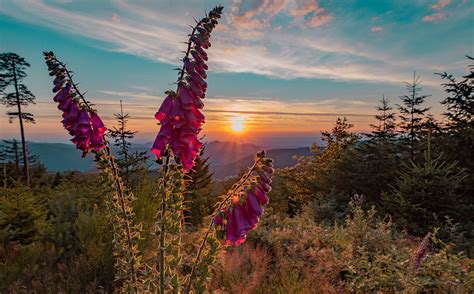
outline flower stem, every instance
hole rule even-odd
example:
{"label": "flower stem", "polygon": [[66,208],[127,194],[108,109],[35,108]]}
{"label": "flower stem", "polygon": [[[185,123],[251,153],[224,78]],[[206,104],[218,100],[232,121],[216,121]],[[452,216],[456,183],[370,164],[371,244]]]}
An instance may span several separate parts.
{"label": "flower stem", "polygon": [[56,61],[64,70],[71,84],[75,91],[80,97],[81,98],[83,103],[85,104],[88,109],[88,110],[92,110],[92,108],[88,101],[87,101],[83,95],[79,90],[77,86],[73,81],[71,73],[67,68],[65,63],[64,63],[59,60],[54,56],[53,58],[52,56],[52,60]]}
{"label": "flower stem", "polygon": [[135,268],[135,256],[133,248],[133,244],[131,234],[129,218],[126,207],[124,198],[123,185],[122,181],[120,179],[119,173],[109,147],[108,142],[106,142],[106,153],[109,159],[109,163],[113,173],[114,179],[116,183],[120,204],[124,222],[124,227],[126,231],[128,248],[130,257],[130,269],[132,277],[133,286],[135,289],[137,280]]}
{"label": "flower stem", "polygon": [[165,224],[166,200],[166,187],[167,179],[169,168],[168,166],[170,161],[170,156],[168,155],[163,166],[163,191],[161,199],[160,212],[160,244],[159,248],[160,252],[159,261],[160,285],[160,293],[163,294],[165,293],[165,275],[164,271],[165,263],[165,228],[166,230]]}
{"label": "flower stem", "polygon": [[195,258],[187,284],[185,290],[186,294],[190,292],[192,281],[194,277],[195,271],[196,268],[204,248],[206,244],[215,218],[220,211],[224,205],[234,194],[247,180],[255,169],[257,165],[261,160],[260,157],[249,170],[241,179],[238,184],[234,187],[230,193],[227,193],[225,198],[219,203],[212,215],[206,230],[206,233],[201,243],[197,254]]}
{"label": "flower stem", "polygon": [[[191,39],[195,32],[198,26],[200,26],[202,22],[202,20],[198,22],[197,23],[193,28],[188,40],[186,54],[185,52],[185,57],[186,59],[189,55],[191,49],[191,45],[192,43]],[[178,79],[178,83],[181,82],[184,76],[185,71],[185,67],[183,63],[183,65],[180,73],[180,77]]]}

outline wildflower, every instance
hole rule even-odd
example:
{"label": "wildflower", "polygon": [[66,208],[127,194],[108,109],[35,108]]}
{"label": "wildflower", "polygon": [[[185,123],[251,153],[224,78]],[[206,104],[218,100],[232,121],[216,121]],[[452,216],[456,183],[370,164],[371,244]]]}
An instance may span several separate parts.
{"label": "wildflower", "polygon": [[250,170],[248,179],[241,180],[242,189],[240,193],[244,197],[234,197],[231,203],[220,211],[214,219],[214,225],[223,228],[225,234],[226,244],[237,246],[244,242],[248,233],[256,228],[259,219],[263,213],[263,205],[268,204],[269,200],[266,194],[271,191],[271,183],[270,174],[273,173],[272,160],[264,157],[264,153],[259,153],[262,155],[257,155],[256,163],[253,169]]}
{"label": "wildflower", "polygon": [[204,63],[209,59],[205,50],[211,46],[210,40],[210,34],[217,24],[217,20],[221,17],[223,7],[217,7],[210,11],[209,15],[198,22],[188,40],[188,49],[183,60],[183,64],[178,81],[177,91],[166,91],[167,95],[154,117],[162,124],[151,150],[158,158],[163,156],[167,145],[177,158],[178,157],[186,172],[190,170],[194,165],[195,160],[199,153],[202,143],[198,140],[198,136],[205,121],[205,117],[200,110],[204,105],[201,99],[204,99],[207,88],[207,84],[205,80],[207,77],[206,71],[209,67]]}
{"label": "wildflower", "polygon": [[423,239],[421,243],[419,245],[415,253],[414,260],[415,258],[415,269],[417,269],[421,266],[429,251],[430,239],[432,235],[431,233],[428,233]]}
{"label": "wildflower", "polygon": [[[99,116],[89,105],[84,99],[82,95],[77,91],[77,87],[73,84],[70,73],[65,67],[63,63],[57,60],[53,52],[44,52],[46,63],[50,72],[50,76],[55,76],[53,83],[54,86],[52,91],[56,94],[53,99],[58,105],[58,109],[63,111],[63,118],[62,123],[65,128],[73,138],[71,140],[77,148],[83,151],[83,158],[91,150],[98,151],[105,147],[103,136],[107,129]],[[81,103],[80,99],[84,100]]]}

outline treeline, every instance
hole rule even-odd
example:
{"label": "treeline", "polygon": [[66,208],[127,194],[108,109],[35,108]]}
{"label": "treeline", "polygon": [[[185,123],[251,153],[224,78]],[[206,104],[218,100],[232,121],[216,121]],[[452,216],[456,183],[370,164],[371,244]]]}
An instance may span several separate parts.
{"label": "treeline", "polygon": [[339,118],[331,131],[322,132],[323,145],[312,145],[313,156],[299,158],[297,165],[280,172],[281,182],[273,198],[287,201],[287,210],[290,215],[298,214],[303,206],[310,205],[315,209],[317,221],[330,223],[341,221],[345,218],[350,200],[354,195],[362,195],[367,207],[376,206],[381,216],[389,215],[399,228],[414,236],[424,236],[435,229],[440,238],[446,241],[456,241],[459,247],[473,254],[474,221],[472,217],[474,213],[474,122],[473,118],[474,104],[474,64],[470,63],[468,75],[457,78],[447,73],[439,74],[447,97],[440,102],[446,107],[442,121],[435,120],[429,113],[430,108],[425,106],[426,99],[430,96],[423,93],[419,76],[414,75],[412,82],[406,84],[406,94],[401,96],[397,104],[383,97],[377,109],[376,123],[372,124],[372,132],[365,134],[357,134],[351,131],[352,125],[344,118]]}

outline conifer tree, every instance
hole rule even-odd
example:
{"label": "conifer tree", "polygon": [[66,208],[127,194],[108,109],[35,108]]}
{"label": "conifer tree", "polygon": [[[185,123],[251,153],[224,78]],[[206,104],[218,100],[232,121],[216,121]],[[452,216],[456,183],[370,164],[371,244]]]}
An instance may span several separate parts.
{"label": "conifer tree", "polygon": [[395,133],[396,125],[395,118],[395,114],[392,110],[394,109],[389,105],[389,101],[384,95],[380,101],[380,105],[376,107],[378,114],[375,115],[375,119],[377,120],[378,124],[370,124],[373,132],[365,135],[373,142],[384,141],[384,142],[393,140],[396,135]]}
{"label": "conifer tree", "polygon": [[[21,165],[24,161],[19,142],[14,138],[11,140],[2,140],[3,143],[0,146],[1,149],[4,155],[4,160],[7,165],[13,165],[13,168],[10,169],[9,176],[14,176],[15,179],[21,176]],[[29,166],[31,166],[39,164],[39,159],[37,155],[31,155],[27,147],[27,161]]]}
{"label": "conifer tree", "polygon": [[447,128],[456,131],[467,128],[474,129],[474,67],[474,58],[467,56],[471,63],[469,66],[469,73],[463,77],[462,81],[457,81],[454,76],[445,72],[439,74],[443,80],[447,81],[442,85],[449,96],[444,99],[441,103],[447,106],[447,110],[444,114],[448,120]]}
{"label": "conifer tree", "polygon": [[442,155],[433,158],[431,154],[430,137],[428,137],[428,149],[425,151],[424,162],[420,164],[411,160],[405,165],[405,169],[396,180],[396,184],[392,187],[392,191],[383,197],[384,206],[389,213],[397,217],[397,221],[404,227],[408,228],[412,234],[420,236],[426,235],[435,227],[441,226],[443,221],[446,217],[452,218],[457,222],[461,220],[463,211],[466,211],[468,204],[463,198],[461,193],[463,181],[466,179],[466,170],[457,168],[457,162],[448,162],[442,159]]}
{"label": "conifer tree", "polygon": [[469,176],[465,184],[465,190],[464,194],[467,199],[471,199],[472,204],[474,197],[474,187],[472,184],[474,181],[474,58],[467,56],[470,63],[469,68],[469,73],[463,76],[461,80],[457,80],[454,76],[445,72],[440,74],[441,78],[446,81],[443,86],[448,96],[440,103],[448,107],[444,115],[447,121],[443,131],[443,135],[437,138],[436,144],[446,157],[453,161],[459,162],[460,167],[465,168]]}
{"label": "conifer tree", "polygon": [[111,137],[114,138],[114,145],[118,150],[118,156],[117,161],[121,169],[126,183],[128,183],[130,175],[130,172],[134,170],[138,166],[146,162],[147,158],[146,152],[136,152],[132,154],[130,150],[131,146],[130,142],[134,137],[137,131],[132,131],[127,128],[127,124],[131,116],[127,113],[124,114],[123,109],[122,100],[120,100],[120,113],[114,114],[118,122],[118,127],[114,127],[110,132]]}
{"label": "conifer tree", "polygon": [[[19,120],[22,148],[23,160],[23,175],[26,186],[29,186],[30,182],[28,167],[28,162],[26,140],[25,136],[24,123],[34,123],[35,121],[32,113],[26,112],[21,107],[36,103],[35,102],[35,96],[31,93],[27,87],[22,81],[27,76],[25,69],[31,65],[23,58],[14,53],[2,53],[0,56],[0,93],[2,96],[0,102],[8,107],[17,107],[16,111],[7,112],[11,123],[13,118],[17,117]],[[5,93],[6,88],[13,88],[13,92]]]}
{"label": "conifer tree", "polygon": [[213,173],[210,172],[209,167],[209,157],[204,157],[205,145],[203,145],[200,150],[200,154],[196,159],[196,163],[193,169],[188,174],[189,179],[187,183],[186,192],[184,195],[189,208],[187,213],[190,218],[189,222],[193,225],[199,225],[204,217],[208,215],[212,212],[214,205],[215,198],[211,197],[212,189],[212,179]]}
{"label": "conifer tree", "polygon": [[432,95],[419,95],[422,90],[420,76],[414,72],[412,82],[405,82],[407,94],[400,97],[402,104],[397,105],[401,115],[399,117],[401,121],[400,125],[401,131],[408,143],[410,154],[410,158],[414,161],[415,153],[415,148],[416,142],[420,139],[422,132],[426,125],[426,113],[431,108],[422,106],[426,99]]}

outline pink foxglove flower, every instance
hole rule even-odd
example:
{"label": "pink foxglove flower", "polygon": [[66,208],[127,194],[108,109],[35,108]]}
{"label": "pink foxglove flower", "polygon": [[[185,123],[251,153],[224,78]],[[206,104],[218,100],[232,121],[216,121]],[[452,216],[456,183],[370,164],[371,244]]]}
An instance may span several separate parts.
{"label": "pink foxglove flower", "polygon": [[50,76],[55,76],[53,83],[53,92],[56,93],[53,100],[58,103],[58,109],[63,112],[62,116],[63,118],[62,122],[64,127],[73,138],[71,140],[77,148],[83,151],[83,158],[91,150],[98,151],[105,147],[103,136],[107,129],[98,115],[95,110],[90,107],[88,103],[78,91],[71,78],[71,73],[68,71],[63,63],[57,60],[53,52],[44,52],[46,63],[50,72]]}
{"label": "pink foxglove flower", "polygon": [[167,147],[179,158],[185,171],[189,171],[194,165],[195,160],[199,153],[202,143],[198,140],[198,136],[204,123],[205,118],[201,111],[204,105],[201,99],[204,99],[207,88],[207,84],[205,80],[207,77],[206,71],[209,67],[204,63],[209,59],[205,50],[211,46],[209,39],[212,31],[217,24],[217,20],[221,17],[223,7],[216,7],[204,18],[198,22],[190,36],[188,43],[188,49],[183,60],[183,64],[178,81],[177,91],[166,91],[167,96],[164,100],[155,117],[161,123],[161,128],[156,138],[151,150],[158,158],[162,157]]}
{"label": "pink foxglove flower", "polygon": [[269,203],[269,199],[266,194],[271,190],[271,183],[270,174],[273,174],[272,160],[264,157],[264,153],[262,153],[262,157],[258,160],[253,171],[250,172],[250,177],[242,182],[243,189],[239,193],[241,196],[234,195],[231,203],[226,207],[222,209],[214,219],[214,224],[222,229],[225,233],[225,244],[230,245],[237,246],[244,242],[248,233],[255,229],[263,212],[263,206]]}

